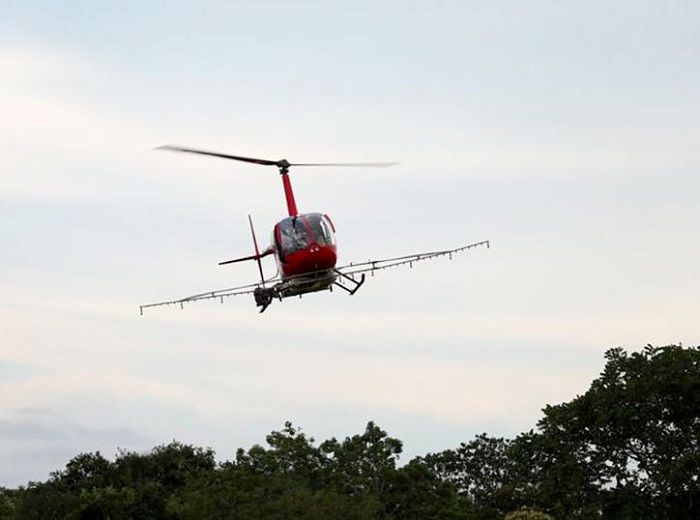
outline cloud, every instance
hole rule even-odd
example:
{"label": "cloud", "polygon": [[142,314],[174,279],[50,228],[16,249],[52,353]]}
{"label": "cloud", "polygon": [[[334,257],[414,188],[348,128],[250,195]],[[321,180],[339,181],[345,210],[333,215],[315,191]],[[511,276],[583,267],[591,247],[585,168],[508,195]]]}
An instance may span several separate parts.
{"label": "cloud", "polygon": [[[0,104],[4,107],[0,127],[0,175],[3,181],[2,196],[20,199],[36,198],[52,200],[78,199],[90,195],[126,194],[132,188],[137,172],[147,168],[149,150],[162,139],[164,129],[151,120],[146,125],[138,113],[120,110],[118,106],[109,103],[95,93],[111,88],[116,72],[90,63],[71,53],[37,48],[0,48],[0,70],[8,80],[0,83]],[[116,171],[122,175],[105,175]]]}
{"label": "cloud", "polygon": [[118,447],[126,448],[134,447],[145,448],[152,440],[128,428],[90,427],[69,418],[60,412],[44,407],[28,407],[5,412],[0,417],[0,458],[3,462],[0,466],[0,486],[13,487],[24,484],[31,480],[45,480],[51,471],[60,470],[73,456],[92,451],[101,451],[109,456]]}
{"label": "cloud", "polygon": [[496,422],[500,420],[512,424],[521,424],[534,421],[543,405],[567,395],[573,396],[585,389],[588,379],[587,372],[566,375],[546,373],[536,373],[529,369],[496,369],[481,365],[461,366],[448,362],[438,363],[425,360],[404,360],[397,361],[375,360],[364,366],[353,364],[354,371],[348,370],[329,374],[325,381],[324,394],[342,402],[349,400],[356,405],[383,406],[401,413],[422,415],[437,420],[466,425],[478,422]]}
{"label": "cloud", "polygon": [[101,443],[117,443],[122,442],[128,444],[142,443],[146,441],[145,437],[127,428],[90,428],[68,419],[49,408],[27,407],[13,410],[8,416],[0,419],[0,437],[5,442],[25,442],[46,441],[54,443],[64,443],[69,440],[74,444],[79,444],[83,440],[97,441]]}
{"label": "cloud", "polygon": [[53,407],[65,406],[69,408],[76,404],[87,405],[98,410],[102,403],[108,402],[126,404],[135,404],[145,402],[159,403],[165,405],[176,405],[184,409],[195,408],[206,401],[206,395],[197,390],[148,378],[131,376],[118,369],[107,369],[98,365],[86,369],[75,369],[46,375],[36,375],[26,380],[15,382],[0,382],[0,387],[5,395],[4,405],[8,407],[37,407],[49,405]]}
{"label": "cloud", "polygon": [[[357,302],[338,302],[337,311],[322,313],[323,326],[333,337],[331,344],[311,330],[296,327],[318,311],[319,301],[286,302],[287,307],[260,317],[248,302],[233,302],[164,310],[142,317],[119,317],[109,305],[64,302],[75,314],[66,316],[54,309],[38,318],[25,319],[26,331],[16,331],[14,335],[30,334],[31,346],[5,344],[5,358],[31,368],[33,376],[1,385],[14,407],[69,404],[95,411],[108,401],[123,410],[147,402],[160,407],[176,407],[186,414],[213,420],[220,413],[232,419],[278,411],[286,407],[323,406],[336,402],[346,406],[377,407],[461,423],[477,419],[492,421],[503,415],[520,424],[528,423],[545,403],[567,400],[582,391],[602,366],[602,351],[617,345],[636,349],[649,342],[659,344],[681,341],[689,345],[700,340],[700,330],[696,325],[697,306],[691,301],[658,301],[627,311],[487,314],[479,311],[466,316],[461,309],[439,313],[405,309],[357,311]],[[573,357],[589,361],[578,368],[562,361]],[[682,331],[682,337],[665,337],[669,329]],[[261,319],[268,325],[263,333],[259,328]],[[52,346],[51,336],[64,338]],[[80,307],[95,309],[80,314]],[[378,307],[395,307],[380,301]],[[316,295],[330,299],[338,295]],[[87,344],[79,338],[92,338]]]}

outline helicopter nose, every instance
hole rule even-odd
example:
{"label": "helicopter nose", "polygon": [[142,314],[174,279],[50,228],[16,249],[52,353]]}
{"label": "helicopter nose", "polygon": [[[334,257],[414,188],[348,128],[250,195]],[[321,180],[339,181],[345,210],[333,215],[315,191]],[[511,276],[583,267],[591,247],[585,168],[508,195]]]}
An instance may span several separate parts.
{"label": "helicopter nose", "polygon": [[313,266],[312,270],[327,269],[331,269],[335,266],[336,260],[336,254],[333,248],[326,246],[325,247],[315,243],[312,243],[308,249],[307,248],[309,265]]}

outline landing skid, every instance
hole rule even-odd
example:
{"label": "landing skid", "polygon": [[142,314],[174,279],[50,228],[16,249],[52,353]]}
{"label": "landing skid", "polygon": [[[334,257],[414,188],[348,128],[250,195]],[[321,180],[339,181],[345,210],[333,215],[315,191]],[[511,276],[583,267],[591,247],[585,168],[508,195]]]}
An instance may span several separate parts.
{"label": "landing skid", "polygon": [[351,295],[354,295],[365,282],[365,274],[362,274],[360,280],[358,281],[354,278],[350,276],[345,274],[338,270],[334,270],[338,276],[332,284],[335,285],[346,291]]}

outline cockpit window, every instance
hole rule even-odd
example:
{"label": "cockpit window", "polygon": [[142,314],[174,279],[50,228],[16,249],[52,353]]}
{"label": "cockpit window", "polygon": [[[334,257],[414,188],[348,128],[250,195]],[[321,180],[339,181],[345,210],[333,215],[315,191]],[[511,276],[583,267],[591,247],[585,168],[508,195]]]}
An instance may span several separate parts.
{"label": "cockpit window", "polygon": [[317,213],[307,215],[307,218],[314,235],[314,239],[317,244],[323,246],[333,244],[334,240],[333,234],[328,224],[322,215]]}
{"label": "cockpit window", "polygon": [[288,218],[283,220],[279,223],[280,231],[280,245],[283,253],[287,254],[304,249],[310,244],[309,234],[304,219],[299,218]]}

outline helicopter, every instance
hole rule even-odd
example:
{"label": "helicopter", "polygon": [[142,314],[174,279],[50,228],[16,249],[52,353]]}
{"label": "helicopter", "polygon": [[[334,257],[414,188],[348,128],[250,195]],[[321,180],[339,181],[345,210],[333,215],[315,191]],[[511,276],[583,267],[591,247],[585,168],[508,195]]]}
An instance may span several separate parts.
{"label": "helicopter", "polygon": [[[173,145],[163,145],[155,149],[202,155],[268,166],[277,167],[281,176],[287,206],[288,216],[276,223],[272,232],[271,243],[261,253],[250,214],[248,218],[255,254],[219,262],[220,266],[246,261],[257,261],[261,281],[246,285],[210,291],[178,299],[140,305],[140,315],[144,314],[144,309],[159,306],[178,305],[182,308],[184,304],[201,300],[218,299],[223,303],[224,298],[252,293],[260,313],[264,312],[275,299],[281,301],[286,298],[339,287],[350,295],[354,295],[364,283],[366,274],[393,267],[408,265],[412,267],[415,262],[441,257],[451,257],[455,254],[482,246],[490,247],[490,240],[484,240],[448,250],[442,250],[349,264],[337,267],[337,245],[335,225],[327,214],[318,212],[302,213],[298,211],[289,175],[290,167],[388,167],[399,163],[291,163],[285,159],[273,160],[253,158]],[[261,259],[271,255],[275,257],[278,272],[268,280],[264,276]]]}

